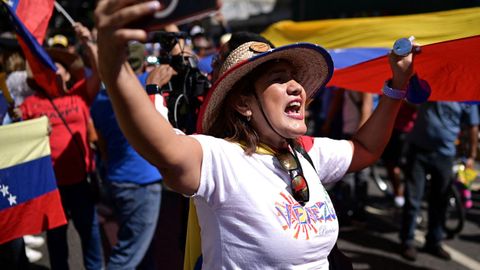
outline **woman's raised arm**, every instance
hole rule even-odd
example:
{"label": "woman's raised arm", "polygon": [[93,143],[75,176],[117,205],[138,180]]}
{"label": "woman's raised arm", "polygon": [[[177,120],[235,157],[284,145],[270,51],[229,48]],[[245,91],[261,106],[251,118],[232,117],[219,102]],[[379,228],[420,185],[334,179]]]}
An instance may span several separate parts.
{"label": "woman's raised arm", "polygon": [[95,11],[95,18],[98,35],[99,69],[101,77],[104,82],[113,105],[116,117],[123,132],[133,147],[143,156],[160,170],[166,184],[176,191],[185,194],[192,194],[198,189],[202,159],[202,150],[200,144],[193,138],[183,135],[177,135],[168,121],[157,112],[127,61],[127,43],[131,40],[146,42],[147,34],[143,29],[130,29],[126,26],[136,19],[153,14],[160,7],[158,1],[140,3],[130,0],[100,0]]}
{"label": "woman's raised arm", "polygon": [[[403,99],[396,99],[383,95],[377,107],[365,124],[359,129],[352,139],[354,149],[353,156],[349,171],[357,171],[370,165],[379,158],[388,142],[391,135],[396,117]],[[410,79],[414,72],[413,65],[414,61],[414,53],[404,56],[398,56],[391,52],[388,57],[393,76],[389,86],[394,89],[399,90],[406,91]],[[415,46],[413,52],[417,52],[417,46]]]}

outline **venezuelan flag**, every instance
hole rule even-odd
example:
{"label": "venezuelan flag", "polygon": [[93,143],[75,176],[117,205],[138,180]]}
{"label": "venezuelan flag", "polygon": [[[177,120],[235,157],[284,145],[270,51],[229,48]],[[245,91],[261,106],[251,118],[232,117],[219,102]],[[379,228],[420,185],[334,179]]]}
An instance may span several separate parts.
{"label": "venezuelan flag", "polygon": [[200,270],[202,266],[203,258],[201,252],[201,245],[200,228],[193,199],[190,199],[189,206],[189,211],[187,227],[186,243],[184,261],[184,270]]}
{"label": "venezuelan flag", "polygon": [[13,5],[11,6],[5,2],[0,0],[0,16],[4,16],[11,25],[16,33],[18,41],[23,51],[34,76],[35,82],[53,96],[55,96],[61,91],[56,82],[56,73],[57,69],[52,60],[43,48],[42,45],[46,30],[53,11],[53,0],[19,0],[13,1]]}
{"label": "venezuelan flag", "polygon": [[268,27],[262,34],[277,46],[289,44],[296,42],[309,42],[319,44],[327,49],[366,48],[391,48],[396,39],[404,37],[415,36],[417,41],[423,45],[472,36],[480,35],[480,7],[411,15],[353,18],[310,21],[301,22],[281,21]]}
{"label": "venezuelan flag", "polygon": [[[475,36],[426,45],[422,46],[421,53],[416,55],[415,64],[415,69],[419,77],[428,82],[432,90],[429,100],[436,101],[480,101],[480,79],[477,77],[480,72],[480,35]],[[385,56],[371,60],[343,69],[336,70],[329,85],[341,86],[350,89],[367,92],[379,93],[386,78],[391,77],[391,72],[389,66],[387,57]]]}
{"label": "venezuelan flag", "polygon": [[49,140],[47,128],[48,120],[45,116],[37,119],[3,126],[0,126],[0,238],[0,244],[27,234],[35,234],[65,224],[66,221],[51,162]]}
{"label": "venezuelan flag", "polygon": [[54,0],[10,0],[9,3],[11,8],[22,22],[24,22],[25,27],[30,31],[35,38],[39,44],[42,44],[48,27],[49,21],[53,12],[54,4]]}
{"label": "venezuelan flag", "polygon": [[480,97],[478,91],[479,80],[475,78],[480,69],[477,65],[480,51],[477,37],[480,33],[480,7],[410,15],[356,18],[323,20],[302,22],[282,21],[274,24],[267,28],[262,34],[278,46],[298,42],[310,42],[319,44],[328,49],[333,59],[336,70],[329,85],[367,92],[379,93],[385,79],[391,76],[386,55],[392,46],[394,41],[400,38],[414,36],[416,42],[423,46],[422,53],[416,58],[415,68],[420,78],[428,81],[432,89],[430,100],[459,101],[478,101]]}

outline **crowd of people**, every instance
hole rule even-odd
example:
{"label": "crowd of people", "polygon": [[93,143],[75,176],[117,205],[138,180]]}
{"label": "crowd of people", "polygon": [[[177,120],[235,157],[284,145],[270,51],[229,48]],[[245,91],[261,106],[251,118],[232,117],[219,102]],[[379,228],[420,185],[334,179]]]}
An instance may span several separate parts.
{"label": "crowd of people", "polygon": [[[325,49],[315,44],[300,43],[278,47],[260,35],[248,32],[231,32],[221,15],[217,16],[221,27],[214,35],[200,24],[190,24],[186,30],[173,25],[164,26],[166,32],[188,31],[189,39],[178,38],[167,53],[161,44],[148,42],[146,31],[127,29],[127,22],[147,15],[159,9],[158,2],[130,3],[99,1],[95,14],[95,32],[78,23],[74,25],[75,39],[55,34],[45,43],[45,49],[56,65],[58,90],[44,89],[37,84],[19,46],[11,39],[0,47],[0,67],[7,75],[7,90],[14,99],[10,104],[0,95],[0,119],[4,125],[47,115],[49,119],[52,162],[66,216],[80,235],[84,269],[151,269],[155,264],[154,235],[160,219],[163,189],[172,190],[194,201],[201,230],[203,269],[296,268],[332,269],[338,261],[334,257],[340,225],[353,219],[368,222],[365,206],[368,200],[368,167],[382,158],[394,187],[393,203],[404,210],[400,234],[401,255],[408,260],[416,260],[417,254],[414,238],[417,216],[426,186],[426,173],[432,176],[429,195],[429,221],[425,251],[448,261],[451,257],[442,247],[447,187],[451,184],[456,142],[460,131],[471,135],[465,165],[472,169],[476,158],[479,120],[478,106],[456,102],[426,102],[418,105],[404,100],[408,91],[415,91],[418,85],[413,86],[415,50],[406,56],[388,55],[392,78],[387,78],[380,97],[347,89],[324,89],[334,71],[331,57]],[[176,102],[170,102],[175,92],[188,93],[178,81],[186,81],[184,66],[161,60],[166,52],[170,58],[196,59],[195,71],[209,79],[208,89],[192,98],[200,105],[192,110],[195,118],[187,129],[177,127]],[[46,241],[51,269],[68,269],[67,225],[46,231]],[[25,238],[0,245],[0,260],[14,269],[23,269],[33,257],[25,253]],[[118,230],[115,243],[107,252],[103,249],[98,204],[107,205],[115,214]],[[316,108],[307,111],[308,101],[324,97],[318,91],[331,91],[331,96],[310,106],[323,104],[324,118],[309,130],[307,120],[316,118]],[[335,195],[339,188],[325,188],[343,183],[350,186],[351,201],[343,201]],[[101,193],[92,192],[92,174],[101,176]],[[120,23],[117,18],[130,18]]]}

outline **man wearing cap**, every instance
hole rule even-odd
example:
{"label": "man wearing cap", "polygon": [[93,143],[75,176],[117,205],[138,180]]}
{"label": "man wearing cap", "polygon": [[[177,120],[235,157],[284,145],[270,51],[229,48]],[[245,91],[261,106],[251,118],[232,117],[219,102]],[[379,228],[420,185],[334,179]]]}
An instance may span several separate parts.
{"label": "man wearing cap", "polygon": [[59,34],[58,34],[48,39],[48,43],[49,47],[56,48],[61,48],[66,49],[69,47],[69,43],[67,37],[63,35]]}
{"label": "man wearing cap", "polygon": [[333,64],[329,53],[320,46],[308,43],[293,44],[272,49],[267,43],[248,42],[241,45],[229,54],[221,67],[218,79],[208,94],[199,113],[198,132],[206,135],[178,135],[167,121],[154,108],[126,62],[124,45],[131,39],[144,41],[148,35],[140,29],[127,29],[118,18],[128,18],[127,22],[152,13],[160,9],[158,2],[136,3],[130,5],[126,2],[100,0],[95,11],[99,46],[100,70],[113,104],[117,119],[126,137],[136,150],[160,170],[167,185],[175,191],[192,197],[196,206],[202,237],[203,269],[285,269],[294,268],[329,269],[327,257],[335,244],[338,234],[338,221],[332,204],[323,184],[337,181],[347,172],[357,171],[376,162],[388,140],[409,79],[413,73],[413,57],[411,53],[403,57],[390,54],[389,59],[393,75],[388,94],[383,97],[372,116],[357,132],[350,141],[306,137],[305,109],[308,99],[324,86],[332,76]]}
{"label": "man wearing cap", "polygon": [[[30,76],[29,83],[36,93],[26,99],[20,107],[23,119],[31,119],[46,115],[49,119],[51,127],[50,141],[52,161],[64,209],[67,217],[71,218],[79,234],[81,241],[85,269],[101,269],[103,265],[99,227],[95,204],[87,178],[88,173],[94,170],[93,153],[88,140],[89,128],[92,127],[89,110],[89,106],[99,89],[100,80],[97,71],[96,45],[92,42],[90,31],[80,24],[75,24],[75,31],[83,46],[87,49],[94,72],[91,77],[85,78],[79,57],[61,48],[50,48],[46,50],[57,66],[57,82],[60,87],[61,92],[51,89],[42,89]],[[68,269],[67,225],[66,225],[47,231],[47,242],[50,258],[51,269]]]}

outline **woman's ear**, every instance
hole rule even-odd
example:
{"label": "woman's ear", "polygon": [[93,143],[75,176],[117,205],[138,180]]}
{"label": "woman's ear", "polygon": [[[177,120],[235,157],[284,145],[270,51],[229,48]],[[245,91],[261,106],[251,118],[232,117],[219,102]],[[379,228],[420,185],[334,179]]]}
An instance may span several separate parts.
{"label": "woman's ear", "polygon": [[251,98],[247,96],[241,96],[237,99],[235,99],[234,104],[234,109],[239,113],[247,118],[247,121],[250,121],[252,114],[251,105],[250,107]]}

